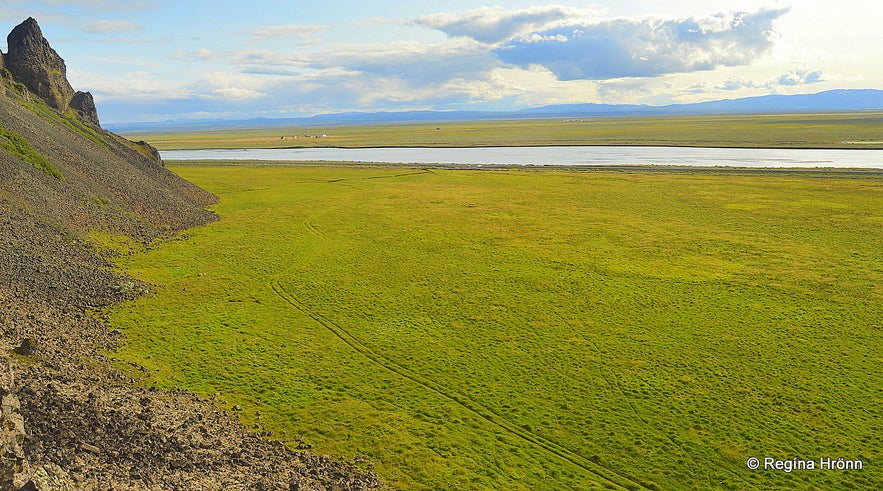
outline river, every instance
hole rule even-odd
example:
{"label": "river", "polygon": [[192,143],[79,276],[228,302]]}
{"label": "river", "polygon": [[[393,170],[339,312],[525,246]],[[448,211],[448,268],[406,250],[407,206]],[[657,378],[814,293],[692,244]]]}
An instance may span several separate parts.
{"label": "river", "polygon": [[169,150],[161,152],[163,160],[252,160],[304,162],[322,161],[470,165],[600,166],[635,165],[776,168],[883,168],[883,150],[797,149],[767,149],[623,146],[543,146],[539,147],[494,147],[438,148],[411,147],[397,148],[308,148]]}

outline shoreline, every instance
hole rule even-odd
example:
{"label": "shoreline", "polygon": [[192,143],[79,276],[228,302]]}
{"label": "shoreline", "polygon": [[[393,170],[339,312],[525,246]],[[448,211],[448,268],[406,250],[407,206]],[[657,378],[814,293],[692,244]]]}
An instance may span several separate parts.
{"label": "shoreline", "polygon": [[403,149],[407,148],[422,149],[465,149],[488,148],[537,148],[560,147],[625,147],[648,148],[689,148],[712,149],[790,150],[861,150],[866,151],[883,150],[883,141],[847,141],[837,145],[756,145],[738,144],[732,145],[710,144],[690,144],[659,142],[635,143],[609,142],[610,143],[596,142],[591,143],[577,142],[532,143],[506,145],[500,144],[485,144],[463,145],[444,144],[386,145],[330,145],[255,147],[244,147],[228,146],[187,148],[183,147],[175,148],[162,148],[161,152],[169,151],[222,150],[292,150],[325,149]]}
{"label": "shoreline", "polygon": [[374,168],[441,169],[448,170],[507,170],[601,172],[692,173],[700,173],[796,174],[801,175],[822,174],[883,176],[883,168],[796,167],[759,167],[737,166],[683,166],[640,164],[596,165],[591,164],[573,165],[535,165],[513,164],[435,164],[355,161],[288,160],[176,160],[169,159],[164,161],[167,166],[230,166],[253,167],[287,166],[351,167]]}

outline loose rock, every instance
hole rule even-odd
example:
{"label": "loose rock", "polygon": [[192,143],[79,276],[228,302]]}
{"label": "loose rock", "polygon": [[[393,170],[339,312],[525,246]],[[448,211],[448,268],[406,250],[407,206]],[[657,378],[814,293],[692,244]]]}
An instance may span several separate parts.
{"label": "loose rock", "polygon": [[[161,490],[170,489],[277,490],[378,489],[382,484],[375,473],[361,471],[352,464],[293,450],[255,434],[216,404],[183,391],[169,392],[136,386],[107,359],[124,338],[94,315],[96,311],[145,293],[147,286],[114,272],[109,252],[98,251],[85,237],[94,231],[129,237],[136,243],[147,243],[218,219],[205,208],[218,199],[170,172],[134,144],[95,126],[97,142],[50,118],[41,117],[24,107],[21,97],[0,97],[0,127],[17,135],[55,166],[63,178],[47,174],[20,156],[0,148],[0,316],[0,489],[21,490]],[[32,93],[63,113],[75,96],[66,80],[64,63],[44,39],[35,20],[29,18],[8,37],[9,54],[0,56],[0,62]],[[86,94],[78,107],[87,112]]]}

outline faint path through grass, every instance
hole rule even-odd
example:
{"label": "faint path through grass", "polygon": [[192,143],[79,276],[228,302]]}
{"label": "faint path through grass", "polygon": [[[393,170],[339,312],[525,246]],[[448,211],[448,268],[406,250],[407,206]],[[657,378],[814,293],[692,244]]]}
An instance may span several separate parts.
{"label": "faint path through grass", "polygon": [[530,443],[537,445],[547,451],[562,458],[586,471],[591,473],[621,489],[638,490],[649,489],[625,476],[590,460],[559,444],[525,430],[491,410],[462,395],[450,391],[446,388],[400,365],[368,348],[340,325],[309,309],[292,294],[284,288],[278,278],[274,278],[270,285],[275,293],[287,303],[328,329],[349,346],[373,362],[428,389],[458,404],[498,427]]}
{"label": "faint path through grass", "polygon": [[304,224],[305,227],[310,233],[323,240],[328,240],[327,236],[320,231],[309,221],[305,221]]}
{"label": "faint path through grass", "polygon": [[[615,375],[613,376],[608,375],[601,363],[596,363],[596,368],[600,376],[609,386],[614,387],[621,396],[631,410],[637,420],[644,426],[649,429],[651,426],[638,410],[631,399],[625,392]],[[674,446],[680,450],[681,454],[685,456],[692,462],[693,466],[692,471],[698,473],[702,472],[699,465],[689,452],[684,449],[683,445],[675,441],[670,435],[664,434],[665,438]],[[560,319],[564,325],[568,327],[575,336],[578,332],[564,316],[557,312],[554,313]],[[588,340],[588,343],[599,357],[602,353],[597,344],[592,340]]]}

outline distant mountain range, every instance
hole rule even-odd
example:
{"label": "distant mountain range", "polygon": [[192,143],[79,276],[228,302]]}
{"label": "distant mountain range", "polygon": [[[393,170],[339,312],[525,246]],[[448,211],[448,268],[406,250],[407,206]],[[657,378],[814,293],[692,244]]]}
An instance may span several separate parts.
{"label": "distant mountain range", "polygon": [[463,121],[530,118],[578,118],[608,116],[641,116],[664,115],[827,112],[883,110],[883,90],[867,89],[842,89],[811,94],[789,95],[772,95],[686,104],[675,104],[663,106],[617,104],[613,105],[588,103],[553,105],[510,111],[447,111],[353,112],[319,115],[301,118],[257,118],[237,120],[214,119],[186,120],[175,120],[154,122],[105,124],[106,128],[118,133],[130,133],[155,131],[269,127],[298,125],[313,126],[384,123]]}

